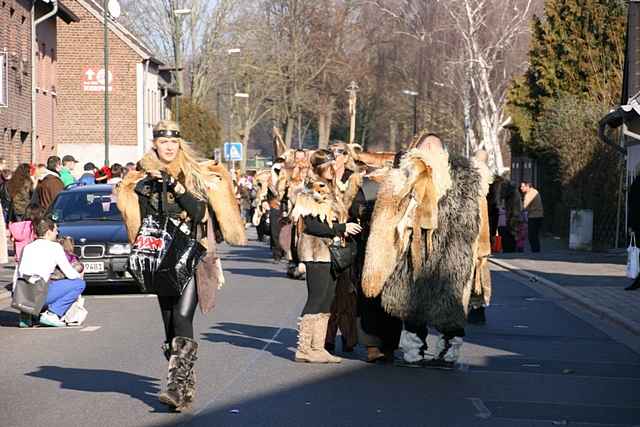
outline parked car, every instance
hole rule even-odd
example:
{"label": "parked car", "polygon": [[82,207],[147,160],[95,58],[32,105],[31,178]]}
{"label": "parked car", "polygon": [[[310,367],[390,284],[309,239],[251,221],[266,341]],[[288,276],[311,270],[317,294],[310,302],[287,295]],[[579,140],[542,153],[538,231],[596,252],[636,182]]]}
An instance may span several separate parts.
{"label": "parked car", "polygon": [[98,283],[107,284],[115,282],[133,282],[134,280],[128,271],[128,257],[131,251],[125,226],[112,194],[112,185],[102,184],[98,185],[77,186],[66,189],[59,194],[49,209],[49,214],[58,225],[60,236],[71,236],[75,241],[74,251],[84,265],[85,269],[85,280],[89,283]]}

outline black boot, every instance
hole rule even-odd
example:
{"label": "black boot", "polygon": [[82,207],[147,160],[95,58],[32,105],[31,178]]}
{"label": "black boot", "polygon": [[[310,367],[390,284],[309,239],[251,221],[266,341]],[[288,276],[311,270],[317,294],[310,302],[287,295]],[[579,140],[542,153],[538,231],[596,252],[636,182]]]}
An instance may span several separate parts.
{"label": "black boot", "polygon": [[475,308],[471,308],[469,311],[467,318],[468,323],[475,324],[485,324],[486,322],[485,311],[485,307],[479,307]]}
{"label": "black boot", "polygon": [[636,290],[640,288],[640,275],[639,275],[630,286],[626,287],[625,290],[628,291]]}
{"label": "black boot", "polygon": [[169,361],[166,391],[162,392],[159,397],[160,401],[176,411],[181,411],[189,408],[195,392],[195,376],[193,372],[194,363],[197,359],[197,353],[198,343],[191,339],[186,337],[175,337],[172,342],[171,347],[171,355]]}

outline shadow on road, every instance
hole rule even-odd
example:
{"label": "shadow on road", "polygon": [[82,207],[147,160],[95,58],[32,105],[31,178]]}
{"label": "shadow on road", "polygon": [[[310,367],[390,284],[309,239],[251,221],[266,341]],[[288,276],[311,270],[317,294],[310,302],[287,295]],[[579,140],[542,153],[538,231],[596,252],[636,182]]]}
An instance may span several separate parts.
{"label": "shadow on road", "polygon": [[40,366],[37,371],[26,373],[27,376],[59,382],[62,389],[99,393],[118,393],[130,396],[141,401],[153,409],[153,412],[168,413],[167,407],[158,401],[157,396],[159,392],[158,379],[124,372],[109,370],[68,368],[55,366]]}
{"label": "shadow on road", "polygon": [[[227,343],[237,347],[249,348],[261,350],[266,347],[265,351],[269,352],[273,355],[284,359],[291,360],[293,356],[293,352],[288,349],[288,343],[295,342],[296,331],[289,328],[281,328],[245,324],[229,322],[222,322],[210,328],[213,332],[204,333],[201,339],[217,343]],[[276,340],[272,340],[275,334],[278,335]]]}

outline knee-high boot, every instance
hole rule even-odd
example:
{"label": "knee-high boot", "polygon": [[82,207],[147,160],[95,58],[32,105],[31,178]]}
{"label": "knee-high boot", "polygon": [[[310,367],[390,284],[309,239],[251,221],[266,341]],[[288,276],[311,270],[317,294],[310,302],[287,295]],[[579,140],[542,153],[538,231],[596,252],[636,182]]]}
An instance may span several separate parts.
{"label": "knee-high boot", "polygon": [[318,354],[320,359],[320,363],[341,363],[342,358],[331,355],[325,348],[325,343],[327,334],[328,324],[330,316],[330,313],[321,313],[316,315],[315,316],[315,320],[313,324],[313,333],[311,346],[314,352]]}
{"label": "knee-high boot", "polygon": [[193,399],[195,391],[195,383],[194,364],[197,359],[197,353],[198,343],[192,339],[185,337],[175,337],[171,344],[171,355],[169,361],[166,390],[160,394],[159,400],[177,411],[188,409]]}

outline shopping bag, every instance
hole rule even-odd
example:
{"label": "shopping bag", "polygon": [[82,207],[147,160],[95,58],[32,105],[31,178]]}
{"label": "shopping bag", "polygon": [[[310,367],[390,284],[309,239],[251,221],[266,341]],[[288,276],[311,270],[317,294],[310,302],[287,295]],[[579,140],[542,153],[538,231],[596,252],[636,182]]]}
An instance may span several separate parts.
{"label": "shopping bag", "polygon": [[493,240],[491,249],[492,253],[501,253],[503,249],[502,244],[502,236],[496,234]]}
{"label": "shopping bag", "polygon": [[627,250],[628,254],[627,267],[626,271],[627,277],[632,279],[636,279],[640,273],[640,249],[637,247],[636,242],[635,233],[631,233],[631,238],[629,246]]}
{"label": "shopping bag", "polygon": [[131,252],[129,256],[129,271],[136,280],[142,291],[146,293],[158,293],[159,290],[154,287],[154,276],[160,264],[172,237],[165,229],[167,222],[167,218],[152,216],[148,216],[143,218],[141,227],[132,245]]}
{"label": "shopping bag", "polygon": [[196,238],[185,231],[183,223],[177,223],[172,219],[168,219],[165,225],[165,233],[171,237],[166,241],[164,253],[153,276],[154,287],[158,295],[175,296],[181,295],[190,281],[195,275],[197,266],[206,254],[206,249]]}
{"label": "shopping bag", "polygon": [[24,313],[27,313],[35,316],[39,315],[45,303],[48,290],[48,282],[38,276],[34,275],[32,276],[24,276],[17,279],[13,292],[12,307]]}
{"label": "shopping bag", "polygon": [[84,306],[84,298],[80,295],[77,300],[72,304],[64,315],[61,320],[65,322],[69,326],[78,326],[84,323],[88,315],[88,312]]}

